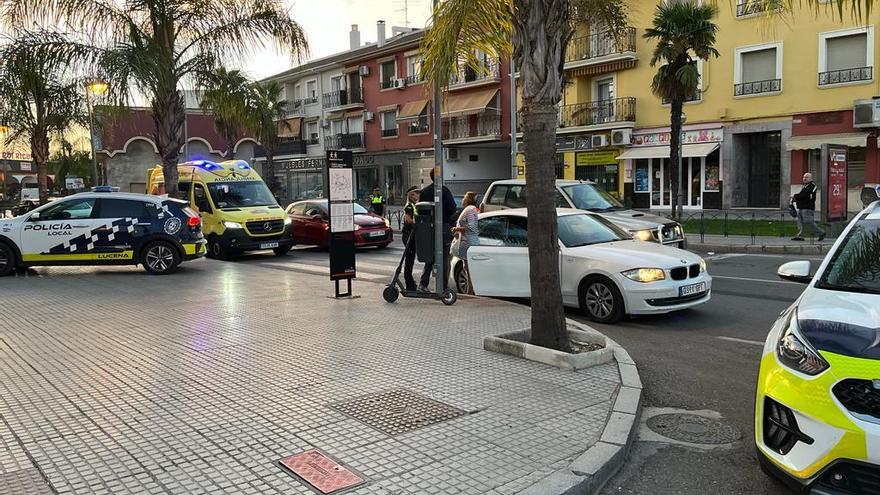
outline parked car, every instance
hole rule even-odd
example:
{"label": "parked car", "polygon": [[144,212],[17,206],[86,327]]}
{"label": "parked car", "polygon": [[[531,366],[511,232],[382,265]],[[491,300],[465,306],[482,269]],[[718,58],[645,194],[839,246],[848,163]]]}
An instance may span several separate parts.
{"label": "parked car", "polygon": [[[637,239],[685,248],[686,244],[683,227],[677,222],[658,216],[625,208],[616,198],[589,181],[557,180],[556,185],[557,192],[556,203],[557,208],[573,208],[597,213],[629,233]],[[512,179],[493,182],[484,195],[480,210],[486,212],[526,207],[526,183],[524,179]]]}
{"label": "parked car", "polygon": [[851,494],[877,493],[880,484],[880,324],[880,202],[875,202],[851,221],[813,275],[810,261],[790,261],[779,268],[778,275],[785,280],[806,283],[807,287],[797,301],[779,315],[767,338],[759,371],[755,411],[755,438],[760,464],[764,471],[782,480],[800,493]]}
{"label": "parked car", "polygon": [[[635,240],[626,232],[601,216],[574,209],[558,209],[561,284],[564,305],[581,308],[589,318],[599,322],[615,323],[627,315],[660,314],[694,307],[710,301],[712,280],[707,272],[705,261],[697,255],[674,247]],[[468,249],[468,261],[474,292],[478,295],[502,297],[530,297],[527,213],[525,209],[511,209],[480,214],[478,222],[480,245]],[[453,258],[455,280],[460,292],[467,292],[467,278],[462,272],[462,260]]]}
{"label": "parked car", "polygon": [[[330,227],[328,209],[328,204],[326,200],[307,200],[293,203],[287,207],[287,212],[293,223],[294,239],[297,244],[313,245],[323,247],[328,247]],[[360,205],[354,203],[355,244],[357,248],[374,246],[378,248],[386,248],[393,240],[393,233],[388,220],[370,212]]]}

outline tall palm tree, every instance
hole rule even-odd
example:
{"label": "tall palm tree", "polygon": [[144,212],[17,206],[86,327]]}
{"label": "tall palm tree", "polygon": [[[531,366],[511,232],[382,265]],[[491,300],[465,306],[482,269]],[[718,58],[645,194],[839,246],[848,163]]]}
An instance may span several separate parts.
{"label": "tall palm tree", "polygon": [[680,150],[683,104],[698,88],[700,80],[697,60],[720,56],[714,47],[718,28],[712,21],[717,12],[716,7],[709,4],[697,5],[696,0],[690,0],[683,2],[662,2],[657,6],[651,27],[645,30],[643,37],[657,41],[650,63],[652,67],[658,67],[651,84],[652,93],[670,102],[670,164],[675,167],[676,175],[672,186],[673,212],[680,217],[682,206],[677,188],[681,182]]}
{"label": "tall palm tree", "polygon": [[627,21],[622,0],[446,0],[437,6],[424,41],[425,64],[424,69],[429,80],[446,85],[459,60],[464,60],[473,70],[483,70],[475,56],[476,50],[501,55],[512,54],[520,73],[519,82],[522,100],[522,121],[524,125],[525,158],[527,170],[528,250],[530,265],[531,307],[531,343],[558,350],[571,351],[560,288],[558,231],[555,204],[555,142],[558,104],[561,98],[563,69],[566,48],[574,32],[574,24],[581,21],[602,22],[616,32],[621,32]]}
{"label": "tall palm tree", "polygon": [[0,123],[11,129],[6,136],[6,144],[25,138],[30,144],[32,158],[37,170],[40,203],[45,203],[48,198],[47,175],[50,141],[60,136],[73,125],[85,121],[83,114],[84,103],[83,86],[60,66],[50,52],[31,43],[37,34],[25,33],[0,48]]}
{"label": "tall palm tree", "polygon": [[206,79],[204,92],[202,96],[201,107],[214,115],[214,128],[224,139],[226,147],[225,153],[227,158],[233,158],[234,146],[247,124],[248,99],[251,88],[249,79],[238,70],[228,70],[224,67],[219,67],[209,74]]}
{"label": "tall palm tree", "polygon": [[277,193],[277,184],[274,167],[274,154],[280,143],[279,132],[290,126],[285,120],[287,101],[282,98],[283,88],[277,81],[256,82],[251,85],[251,96],[249,102],[247,125],[248,130],[253,133],[265,150],[266,160],[262,172],[263,178],[269,188],[273,193]]}
{"label": "tall palm tree", "polygon": [[184,99],[180,90],[182,82],[201,87],[210,72],[221,62],[241,58],[266,41],[273,41],[299,58],[308,50],[303,29],[290,17],[288,9],[277,0],[123,0],[113,1],[87,0],[6,0],[2,5],[2,19],[5,25],[28,30],[33,23],[47,27],[64,26],[74,34],[63,43],[51,43],[61,60],[97,63],[109,83],[112,95],[119,105],[128,104],[135,90],[149,98],[155,124],[155,141],[161,157],[167,193],[177,195],[177,161],[182,142],[181,130],[184,122]]}

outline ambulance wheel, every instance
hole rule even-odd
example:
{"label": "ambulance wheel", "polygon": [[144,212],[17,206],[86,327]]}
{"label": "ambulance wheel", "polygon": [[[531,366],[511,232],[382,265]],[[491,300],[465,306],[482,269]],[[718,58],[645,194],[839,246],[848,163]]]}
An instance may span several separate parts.
{"label": "ambulance wheel", "polygon": [[457,295],[455,291],[451,289],[446,289],[442,294],[441,302],[445,305],[450,306],[454,304],[457,300]]}
{"label": "ambulance wheel", "polygon": [[154,241],[147,245],[142,252],[141,258],[141,262],[144,268],[149,274],[162,275],[173,273],[178,267],[181,261],[181,257],[176,247],[167,241]]}
{"label": "ambulance wheel", "polygon": [[0,243],[0,276],[4,276],[10,274],[16,267],[16,262],[15,254],[9,246],[4,243]]}
{"label": "ambulance wheel", "polygon": [[399,297],[399,291],[396,287],[392,286],[387,286],[383,292],[383,297],[385,301],[389,303],[393,303],[397,301]]}
{"label": "ambulance wheel", "polygon": [[208,253],[211,258],[221,260],[227,260],[231,259],[228,249],[224,248],[220,242],[215,239],[213,240],[209,240],[208,245]]}
{"label": "ambulance wheel", "polygon": [[292,248],[292,246],[284,246],[286,247],[282,247],[274,248],[273,250],[274,254],[279,257],[284,256],[286,256]]}

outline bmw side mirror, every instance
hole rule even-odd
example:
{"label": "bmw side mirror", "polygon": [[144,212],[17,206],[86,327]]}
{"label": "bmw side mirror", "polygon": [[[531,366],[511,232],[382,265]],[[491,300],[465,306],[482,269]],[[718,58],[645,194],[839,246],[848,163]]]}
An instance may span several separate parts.
{"label": "bmw side mirror", "polygon": [[781,279],[799,283],[808,284],[812,281],[811,268],[811,261],[794,261],[786,263],[779,267],[777,274]]}

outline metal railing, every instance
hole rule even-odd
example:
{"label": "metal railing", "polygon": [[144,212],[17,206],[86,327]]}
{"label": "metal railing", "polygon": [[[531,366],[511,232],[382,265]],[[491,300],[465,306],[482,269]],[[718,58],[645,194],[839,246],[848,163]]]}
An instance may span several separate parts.
{"label": "metal railing", "polygon": [[499,136],[502,131],[502,116],[499,114],[481,114],[479,115],[474,115],[458,117],[453,120],[449,118],[445,118],[442,123],[442,140],[448,140],[463,139],[495,136]]}
{"label": "metal railing", "polygon": [[781,9],[783,6],[782,0],[738,0],[736,7],[736,17],[741,17],[763,13]]}
{"label": "metal railing", "polygon": [[285,110],[287,115],[296,115],[304,113],[305,100],[301,99],[298,99],[287,102],[285,106]]}
{"label": "metal railing", "polygon": [[414,84],[422,81],[424,79],[418,74],[414,75],[410,75],[405,78],[407,84]]}
{"label": "metal railing", "polygon": [[469,83],[487,79],[496,79],[500,78],[500,65],[497,58],[491,58],[484,61],[479,68],[473,68],[465,64],[459,67],[450,79],[450,86]]}
{"label": "metal railing", "polygon": [[615,54],[632,53],[636,52],[636,29],[632,27],[626,29],[625,33],[622,37],[618,38],[614,36],[608,31],[598,32],[590,35],[577,38],[571,40],[566,51],[565,62],[569,63],[607,56]]}
{"label": "metal railing", "polygon": [[350,88],[322,94],[323,95],[323,108],[331,108],[354,104],[363,104],[364,102],[363,96],[361,88]]}
{"label": "metal railing", "polygon": [[398,136],[398,127],[393,127],[395,128],[386,129],[382,129],[381,133],[382,137],[394,137]]}
{"label": "metal railing", "polygon": [[396,78],[391,78],[389,79],[380,81],[380,89],[389,89],[394,87],[394,83]]}
{"label": "metal railing", "polygon": [[325,137],[325,150],[354,149],[365,148],[365,138],[364,133],[348,133],[346,134],[338,134]]}
{"label": "metal railing", "polygon": [[426,119],[423,121],[418,121],[410,122],[407,126],[408,134],[412,135],[413,134],[428,133],[430,129],[428,121]]}
{"label": "metal railing", "polygon": [[818,73],[818,83],[820,86],[827,85],[872,80],[873,76],[873,67],[861,67],[859,68],[854,68],[823,72]]}
{"label": "metal railing", "polygon": [[[790,239],[798,233],[797,219],[789,215],[788,211],[741,212],[724,210],[720,211],[703,211],[689,213],[685,212],[681,219],[676,219],[682,225],[686,235],[694,236],[699,235],[700,243],[705,243],[707,237],[740,238],[744,244],[747,239],[749,244],[759,244],[762,238],[771,242],[778,242],[777,239]],[[809,231],[805,236],[807,245],[817,243],[815,232]],[[673,215],[669,212],[662,212],[661,216],[674,219]],[[823,229],[827,230],[827,225],[822,224]]]}
{"label": "metal railing", "polygon": [[[306,141],[299,138],[280,138],[278,145],[274,151],[274,155],[286,155],[307,154]],[[254,157],[262,157],[266,156],[266,151],[264,147],[259,145],[254,148]]]}
{"label": "metal railing", "polygon": [[777,92],[781,91],[781,79],[769,79],[771,80],[756,81],[737,84],[734,85],[734,96],[744,96],[758,94]]}
{"label": "metal railing", "polygon": [[609,123],[624,122],[635,122],[636,97],[624,97],[593,102],[562,105],[559,111],[559,127],[562,128],[597,125]]}
{"label": "metal railing", "polygon": [[[685,98],[684,102],[686,103],[689,102],[702,101],[702,91],[698,88],[694,93]],[[671,104],[671,100],[662,97],[661,102],[663,105],[667,105]]]}
{"label": "metal railing", "polygon": [[314,134],[309,137],[306,138],[305,141],[307,145],[315,145],[319,144],[319,136],[318,134]]}

